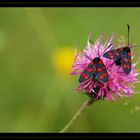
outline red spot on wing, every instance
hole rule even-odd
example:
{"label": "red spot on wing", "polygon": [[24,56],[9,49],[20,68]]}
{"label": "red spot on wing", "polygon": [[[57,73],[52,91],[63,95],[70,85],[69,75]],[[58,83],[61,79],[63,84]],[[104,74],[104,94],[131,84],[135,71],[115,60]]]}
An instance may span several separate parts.
{"label": "red spot on wing", "polygon": [[112,52],[108,52],[109,55],[112,55]]}
{"label": "red spot on wing", "polygon": [[125,64],[122,66],[125,68],[128,66]]}
{"label": "red spot on wing", "polygon": [[116,53],[114,54],[118,56],[120,54],[118,52],[114,52]]}
{"label": "red spot on wing", "polygon": [[88,78],[87,74],[86,76],[85,74],[84,79],[87,80]]}
{"label": "red spot on wing", "polygon": [[130,61],[126,58],[124,58],[124,61],[126,62]]}
{"label": "red spot on wing", "polygon": [[127,68],[130,69],[130,67],[131,66],[127,65]]}
{"label": "red spot on wing", "polygon": [[123,51],[123,48],[119,48],[120,51]]}
{"label": "red spot on wing", "polygon": [[104,79],[104,76],[102,75],[101,74],[99,78],[101,79]]}
{"label": "red spot on wing", "polygon": [[104,78],[106,75],[107,77],[107,73],[103,73]]}
{"label": "red spot on wing", "polygon": [[103,64],[103,62],[101,61],[98,62],[99,64]]}
{"label": "red spot on wing", "polygon": [[92,68],[91,68],[86,71],[91,72],[92,72]]}
{"label": "red spot on wing", "polygon": [[93,71],[96,72],[96,68],[95,66]]}
{"label": "red spot on wing", "polygon": [[98,72],[101,72],[103,70],[100,68],[98,68]]}
{"label": "red spot on wing", "polygon": [[114,51],[115,55],[117,55],[118,57],[119,54],[115,48]]}
{"label": "red spot on wing", "polygon": [[85,75],[85,73],[82,73],[82,77],[86,76]]}
{"label": "red spot on wing", "polygon": [[131,57],[131,53],[130,52],[127,53],[129,57],[130,55]]}
{"label": "red spot on wing", "polygon": [[113,55],[109,55],[110,58],[114,58]]}

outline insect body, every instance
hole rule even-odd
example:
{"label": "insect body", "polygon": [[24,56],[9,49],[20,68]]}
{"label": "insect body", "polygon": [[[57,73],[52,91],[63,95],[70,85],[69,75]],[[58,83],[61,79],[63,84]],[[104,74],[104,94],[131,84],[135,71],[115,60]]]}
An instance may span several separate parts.
{"label": "insect body", "polygon": [[109,59],[113,59],[115,60],[114,63],[118,66],[122,66],[123,69],[126,74],[129,74],[131,70],[131,51],[129,45],[129,24],[128,26],[128,46],[116,49],[106,52],[103,56]]}
{"label": "insect body", "polygon": [[95,57],[84,70],[81,74],[79,80],[80,83],[83,83],[87,81],[91,78],[94,78],[94,80],[96,79],[100,81],[101,82],[105,83],[108,82],[108,74],[105,66],[103,62],[100,58],[101,57]]}
{"label": "insect body", "polygon": [[126,74],[129,74],[131,70],[131,51],[129,47],[123,47],[125,48],[120,48],[116,49],[106,52],[103,56],[109,59],[115,59],[115,64],[118,66],[122,66],[123,69]]}

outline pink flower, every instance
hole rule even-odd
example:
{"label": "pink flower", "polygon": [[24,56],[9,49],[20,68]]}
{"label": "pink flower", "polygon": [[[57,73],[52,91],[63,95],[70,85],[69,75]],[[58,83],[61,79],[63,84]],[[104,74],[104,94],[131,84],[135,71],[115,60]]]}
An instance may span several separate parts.
{"label": "pink flower", "polygon": [[[131,72],[128,74],[125,73],[122,68],[120,68],[114,64],[113,65],[114,60],[107,59],[104,57],[102,55],[113,48],[113,45],[111,45],[108,49],[107,47],[112,43],[114,36],[114,34],[112,34],[112,35],[104,44],[100,41],[103,39],[103,35],[102,35],[97,39],[95,43],[91,43],[91,42],[88,38],[88,41],[86,47],[82,52],[83,53],[76,54],[76,55],[73,66],[72,65],[73,70],[72,75],[78,75],[80,76],[81,74],[91,61],[93,59],[96,57],[100,57],[106,67],[108,74],[109,78],[107,83],[102,83],[97,80],[93,80],[93,78],[83,83],[79,84],[77,91],[79,92],[84,90],[86,94],[90,96],[91,97],[98,99],[103,99],[101,98],[108,97],[106,98],[113,101],[115,100],[114,95],[116,95],[120,97],[120,98],[124,97],[128,97],[134,94],[134,87],[135,89],[134,82],[135,84],[138,80],[137,77],[139,73],[138,72],[135,68],[135,67],[139,62],[132,64]],[[134,56],[130,57],[133,58],[133,57]]]}

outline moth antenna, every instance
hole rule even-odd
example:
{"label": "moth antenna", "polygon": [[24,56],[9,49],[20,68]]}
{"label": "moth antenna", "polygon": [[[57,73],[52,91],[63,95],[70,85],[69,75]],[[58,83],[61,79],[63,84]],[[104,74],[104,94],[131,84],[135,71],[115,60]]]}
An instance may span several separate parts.
{"label": "moth antenna", "polygon": [[130,28],[129,24],[127,24],[128,32],[128,47],[129,45],[129,36]]}
{"label": "moth antenna", "polygon": [[[130,32],[130,28],[129,24],[127,24],[128,30],[128,46],[129,48],[129,44]],[[139,47],[137,46],[130,46],[130,48]]]}
{"label": "moth antenna", "polygon": [[107,47],[106,47],[100,56],[101,57],[107,49],[113,45],[112,43]]}

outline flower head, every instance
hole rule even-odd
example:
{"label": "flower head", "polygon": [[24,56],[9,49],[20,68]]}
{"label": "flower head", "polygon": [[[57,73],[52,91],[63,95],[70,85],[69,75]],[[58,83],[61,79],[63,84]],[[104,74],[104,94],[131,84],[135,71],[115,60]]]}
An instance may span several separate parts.
{"label": "flower head", "polygon": [[76,55],[73,66],[72,65],[73,70],[72,75],[78,75],[80,76],[81,74],[89,64],[93,58],[94,59],[96,57],[100,57],[100,58],[103,62],[106,68],[108,75],[108,82],[106,83],[101,82],[97,79],[93,78],[91,78],[83,83],[80,83],[77,89],[78,93],[79,92],[84,90],[86,94],[90,96],[91,97],[98,99],[106,97],[110,100],[115,100],[113,96],[114,95],[116,95],[120,97],[121,99],[123,96],[127,97],[131,96],[134,92],[134,87],[136,86],[132,85],[137,82],[137,75],[139,74],[135,68],[135,67],[138,62],[132,64],[131,68],[131,72],[128,74],[127,74],[123,71],[122,67],[118,66],[115,64],[113,59],[108,59],[104,57],[103,56],[104,53],[108,51],[113,49],[113,45],[112,43],[114,36],[114,34],[112,34],[112,36],[104,43],[103,44],[102,40],[104,36],[102,35],[97,39],[95,43],[92,43],[88,38],[88,41],[85,49],[80,53],[76,54]]}

